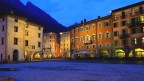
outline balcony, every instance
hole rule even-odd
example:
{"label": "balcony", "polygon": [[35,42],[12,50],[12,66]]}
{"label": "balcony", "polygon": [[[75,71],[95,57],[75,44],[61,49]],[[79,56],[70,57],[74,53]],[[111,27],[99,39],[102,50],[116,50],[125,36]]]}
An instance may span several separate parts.
{"label": "balcony", "polygon": [[144,10],[138,11],[140,10],[136,10],[134,13],[130,12],[130,15],[131,17],[142,14],[144,13]]}
{"label": "balcony", "polygon": [[128,38],[129,36],[129,34],[122,34],[118,37],[121,39]]}
{"label": "balcony", "polygon": [[92,40],[87,40],[83,42],[85,43],[83,44],[92,44]]}
{"label": "balcony", "polygon": [[134,22],[127,25],[129,26],[127,27],[131,28],[135,27],[142,26],[144,25],[144,23],[138,22]]}

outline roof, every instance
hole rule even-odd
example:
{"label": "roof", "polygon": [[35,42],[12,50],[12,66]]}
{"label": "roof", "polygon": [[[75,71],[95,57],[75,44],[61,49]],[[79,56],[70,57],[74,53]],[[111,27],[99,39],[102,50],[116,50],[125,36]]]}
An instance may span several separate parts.
{"label": "roof", "polygon": [[138,6],[144,4],[144,1],[143,1],[133,4],[120,8],[113,10],[112,9],[112,13],[116,12],[127,9],[133,7]]}
{"label": "roof", "polygon": [[81,26],[91,23],[96,22],[100,20],[111,18],[111,15],[106,15],[108,16],[100,17],[101,18],[91,20],[84,23],[82,23],[72,26],[69,27],[70,29],[73,28],[80,26]]}

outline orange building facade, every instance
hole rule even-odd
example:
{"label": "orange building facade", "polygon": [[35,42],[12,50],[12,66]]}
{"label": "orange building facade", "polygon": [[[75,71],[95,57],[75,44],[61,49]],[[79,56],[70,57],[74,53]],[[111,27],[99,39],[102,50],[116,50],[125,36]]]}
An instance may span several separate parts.
{"label": "orange building facade", "polygon": [[98,19],[94,20],[93,20],[86,22],[85,18],[83,23],[83,21],[82,20],[81,24],[74,26],[70,28],[71,34],[71,55],[82,58],[86,58],[89,57],[87,58],[103,57],[109,57],[111,56],[112,44],[112,35],[111,16],[107,16],[105,17],[101,17],[103,18],[98,17]]}

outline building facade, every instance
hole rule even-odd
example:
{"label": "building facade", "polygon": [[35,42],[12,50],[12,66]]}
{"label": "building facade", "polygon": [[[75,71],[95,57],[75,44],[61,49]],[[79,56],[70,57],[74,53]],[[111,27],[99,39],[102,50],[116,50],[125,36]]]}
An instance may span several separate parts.
{"label": "building facade", "polygon": [[[28,60],[33,60],[34,58],[37,59],[36,56],[37,52],[39,55],[37,56],[41,57],[42,47],[42,43],[43,29],[42,27],[33,23],[28,23],[27,19],[23,17],[17,16],[12,14],[8,14],[6,15],[2,15],[0,18],[0,36],[1,42],[0,47],[1,61],[23,61],[27,59]],[[40,38],[39,36],[40,33]],[[30,39],[33,38],[35,39]]]}
{"label": "building facade", "polygon": [[63,58],[70,58],[70,32],[69,31],[67,32],[60,32],[60,56]]}
{"label": "building facade", "polygon": [[117,9],[112,11],[113,26],[114,40],[114,49],[115,55],[113,56],[124,57],[144,57],[144,50],[143,46],[144,42],[143,43],[144,39],[144,3],[143,1],[141,2],[124,7]]}
{"label": "building facade", "polygon": [[99,56],[100,57],[111,57],[112,56],[113,44],[113,43],[112,28],[113,30],[112,26],[112,22],[111,17],[109,14],[108,16],[102,17],[98,17],[97,22],[97,30],[96,28],[97,32],[96,30],[97,40],[96,38],[97,42],[97,48]]}
{"label": "building facade", "polygon": [[96,34],[96,20],[91,20],[93,21],[86,22],[86,19],[83,20],[85,21],[81,21],[81,24],[79,24],[70,28],[70,33],[71,37],[70,35],[71,41],[71,56],[75,58],[75,57],[80,58],[94,58],[96,54],[97,47]]}
{"label": "building facade", "polygon": [[45,58],[50,58],[59,57],[60,55],[60,47],[58,34],[53,32],[48,32],[50,33],[44,33],[44,38],[43,43],[44,47],[43,45],[44,51],[44,58],[47,59]]}

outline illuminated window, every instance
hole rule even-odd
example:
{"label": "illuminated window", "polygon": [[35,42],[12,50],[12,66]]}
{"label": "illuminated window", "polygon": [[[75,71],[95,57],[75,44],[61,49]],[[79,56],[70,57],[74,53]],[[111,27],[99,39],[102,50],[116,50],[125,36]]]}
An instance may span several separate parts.
{"label": "illuminated window", "polygon": [[142,16],[140,17],[141,23],[144,23],[144,16]]}
{"label": "illuminated window", "polygon": [[135,9],[132,9],[132,15],[135,15]]}
{"label": "illuminated window", "polygon": [[137,38],[134,38],[134,44],[137,44]]}
{"label": "illuminated window", "polygon": [[144,36],[142,39],[142,43],[144,44]]}
{"label": "illuminated window", "polygon": [[118,19],[116,15],[114,16],[114,20],[117,20]]}

